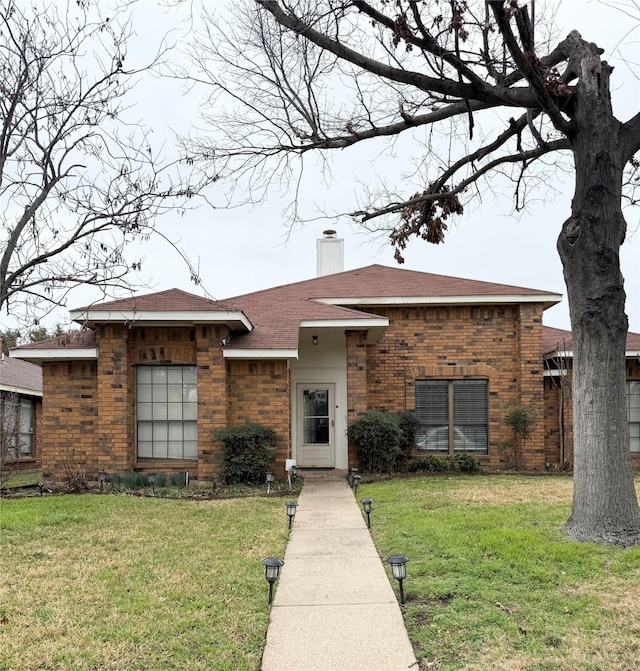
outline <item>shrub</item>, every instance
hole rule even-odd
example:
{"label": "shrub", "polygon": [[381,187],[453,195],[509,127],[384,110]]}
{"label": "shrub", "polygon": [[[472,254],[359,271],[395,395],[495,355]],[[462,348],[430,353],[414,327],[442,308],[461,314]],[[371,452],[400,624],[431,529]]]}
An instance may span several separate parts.
{"label": "shrub", "polygon": [[186,472],[179,472],[177,473],[171,473],[169,479],[169,483],[171,487],[175,487],[182,488],[186,486]]}
{"label": "shrub", "polygon": [[408,470],[411,472],[445,472],[453,470],[453,465],[450,459],[445,458],[441,458],[434,455],[430,455],[426,457],[419,457],[411,460],[408,465]]}
{"label": "shrub", "polygon": [[134,490],[141,487],[146,487],[149,485],[148,478],[145,474],[138,472],[126,472],[128,473],[113,474],[110,479],[113,487],[121,486],[126,489]]}
{"label": "shrub", "polygon": [[224,456],[222,466],[222,474],[226,484],[256,484],[264,482],[267,472],[271,470],[271,466],[275,453],[278,437],[274,430],[263,425],[250,423],[242,425],[233,426],[214,432],[214,439],[220,441],[224,444]]}
{"label": "shrub", "polygon": [[474,473],[479,472],[480,468],[480,461],[475,457],[469,454],[459,454],[455,456],[455,460],[457,463],[460,471]]}
{"label": "shrub", "polygon": [[373,472],[388,472],[392,471],[401,453],[401,447],[402,433],[398,416],[384,412],[372,411],[360,414],[348,428],[347,434],[349,439],[355,446],[361,467],[364,471]]}
{"label": "shrub", "polygon": [[416,434],[421,424],[417,419],[414,414],[410,412],[404,413],[396,413],[399,423],[399,427],[401,432],[400,447],[401,453],[398,459],[397,464],[398,469],[402,469],[414,453],[416,440]]}

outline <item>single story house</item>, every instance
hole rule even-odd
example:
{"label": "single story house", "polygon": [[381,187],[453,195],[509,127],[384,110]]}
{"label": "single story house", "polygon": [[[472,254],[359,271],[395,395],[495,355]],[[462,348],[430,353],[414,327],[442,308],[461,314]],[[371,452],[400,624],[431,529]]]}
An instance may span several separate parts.
{"label": "single story house", "polygon": [[41,416],[43,388],[42,379],[42,370],[39,366],[19,359],[8,357],[2,352],[0,362],[0,468],[4,471],[26,470],[37,466],[39,429]]}
{"label": "single story house", "polygon": [[[330,230],[318,242],[318,277],[217,301],[175,289],[91,305],[71,311],[72,319],[83,326],[81,333],[19,348],[11,354],[42,365],[44,392],[41,464],[46,478],[57,479],[70,455],[89,478],[103,471],[189,471],[190,477],[205,480],[220,470],[222,446],[213,439],[214,429],[253,421],[272,427],[281,438],[275,468],[282,474],[287,459],[295,459],[299,467],[345,469],[358,465],[354,448],[347,443],[347,426],[358,414],[371,409],[414,412],[421,423],[416,452],[449,456],[470,451],[487,467],[499,468],[505,464],[499,445],[511,436],[503,416],[517,404],[531,405],[540,417],[545,416],[545,333],[542,323],[543,311],[562,300],[557,293],[375,265],[342,271],[342,241]],[[522,467],[541,470],[561,460],[560,451],[546,443],[558,439],[539,421],[522,456]]]}
{"label": "single story house", "polygon": [[[571,389],[573,358],[573,344],[571,332],[557,328],[543,327],[544,385],[544,419],[546,462],[548,469],[571,464],[573,460],[573,414]],[[630,332],[627,334],[625,355],[626,361],[625,371],[626,377],[626,407],[629,424],[629,444],[632,463],[635,467],[640,467],[640,334]]]}

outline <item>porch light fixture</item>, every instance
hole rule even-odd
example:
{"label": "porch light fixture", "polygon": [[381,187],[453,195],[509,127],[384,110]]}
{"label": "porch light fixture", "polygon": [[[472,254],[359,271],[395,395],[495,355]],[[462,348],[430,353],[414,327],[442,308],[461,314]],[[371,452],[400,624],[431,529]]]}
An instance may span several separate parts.
{"label": "porch light fixture", "polygon": [[282,560],[276,557],[268,557],[261,562],[265,567],[265,577],[269,585],[269,593],[268,604],[271,604],[273,593],[273,585],[278,579],[281,567],[285,564]]}
{"label": "porch light fixture", "polygon": [[315,346],[319,345],[318,344],[318,336],[316,335],[312,335],[312,344]]}
{"label": "porch light fixture", "polygon": [[98,472],[98,479],[100,491],[100,493],[102,493],[106,479],[106,471],[102,470]]}
{"label": "porch light fixture", "polygon": [[363,510],[367,517],[367,525],[369,529],[371,528],[370,519],[370,514],[372,510],[372,498],[364,498],[360,501],[363,507]]}
{"label": "porch light fixture", "polygon": [[266,475],[266,479],[267,493],[270,493],[271,485],[274,482],[275,478],[273,473],[267,473]]}
{"label": "porch light fixture", "polygon": [[403,581],[407,578],[406,563],[410,560],[404,555],[392,555],[386,561],[391,565],[393,577],[399,582],[400,598],[400,604],[404,604],[405,600],[403,588]]}
{"label": "porch light fixture", "polygon": [[354,496],[357,496],[357,491],[359,484],[360,486],[361,478],[362,476],[356,473],[352,478],[352,487],[354,494]]}
{"label": "porch light fixture", "polygon": [[291,529],[292,524],[292,520],[296,513],[296,509],[299,503],[291,501],[287,501],[286,504],[286,512],[289,517],[289,529]]}

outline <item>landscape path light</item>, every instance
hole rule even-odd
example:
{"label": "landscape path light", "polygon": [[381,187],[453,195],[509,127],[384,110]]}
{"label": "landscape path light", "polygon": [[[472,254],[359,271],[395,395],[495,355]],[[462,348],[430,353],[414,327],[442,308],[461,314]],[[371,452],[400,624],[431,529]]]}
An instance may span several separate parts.
{"label": "landscape path light", "polygon": [[370,519],[370,514],[372,510],[372,498],[364,498],[360,501],[363,507],[363,510],[367,517],[367,524],[368,528],[371,528]]}
{"label": "landscape path light", "polygon": [[350,486],[353,486],[353,479],[354,475],[358,473],[358,469],[354,467],[349,470],[347,479]]}
{"label": "landscape path light", "polygon": [[103,468],[102,470],[98,472],[98,479],[100,491],[100,493],[102,493],[106,479],[106,473]]}
{"label": "landscape path light", "polygon": [[270,493],[271,485],[274,482],[275,478],[273,473],[267,473],[266,476],[267,493]]}
{"label": "landscape path light", "polygon": [[148,483],[151,485],[153,494],[155,495],[155,485],[156,475],[155,473],[151,473],[147,475],[148,481]]}
{"label": "landscape path light", "polygon": [[363,477],[356,473],[353,477],[352,480],[352,487],[354,492],[354,496],[357,496],[357,491],[359,484],[360,486],[361,477]]}
{"label": "landscape path light", "polygon": [[410,560],[404,555],[392,555],[386,561],[391,565],[393,577],[399,582],[400,598],[400,603],[404,605],[405,601],[403,587],[403,581],[407,578],[406,563]]}
{"label": "landscape path light", "polygon": [[297,502],[289,501],[286,504],[286,511],[289,518],[289,529],[291,529],[292,524],[292,520],[295,515],[298,504]]}
{"label": "landscape path light", "polygon": [[277,557],[268,557],[261,562],[265,567],[265,577],[269,585],[269,593],[268,604],[271,604],[273,593],[273,585],[278,579],[281,567],[285,564],[283,561]]}

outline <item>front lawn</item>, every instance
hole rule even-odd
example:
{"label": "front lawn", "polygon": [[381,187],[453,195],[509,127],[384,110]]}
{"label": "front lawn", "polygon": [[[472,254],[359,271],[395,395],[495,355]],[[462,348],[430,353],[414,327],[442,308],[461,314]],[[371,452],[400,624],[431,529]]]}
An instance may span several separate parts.
{"label": "front lawn", "polygon": [[0,670],[149,671],[176,670],[257,670],[260,660],[269,619],[268,590],[260,560],[271,555],[283,556],[287,537],[287,519],[282,498],[259,498],[207,501],[174,500],[113,495],[85,495],[0,500],[0,555],[3,567],[0,582]]}
{"label": "front lawn", "polygon": [[403,610],[411,639],[422,669],[484,671],[632,671],[638,669],[640,657],[640,546],[627,550],[563,541],[560,527],[569,516],[572,486],[570,477],[536,477],[498,476],[490,477],[438,477],[394,480],[361,486],[357,496],[373,498],[372,535],[382,557],[403,553],[410,558],[405,589],[407,602]]}

